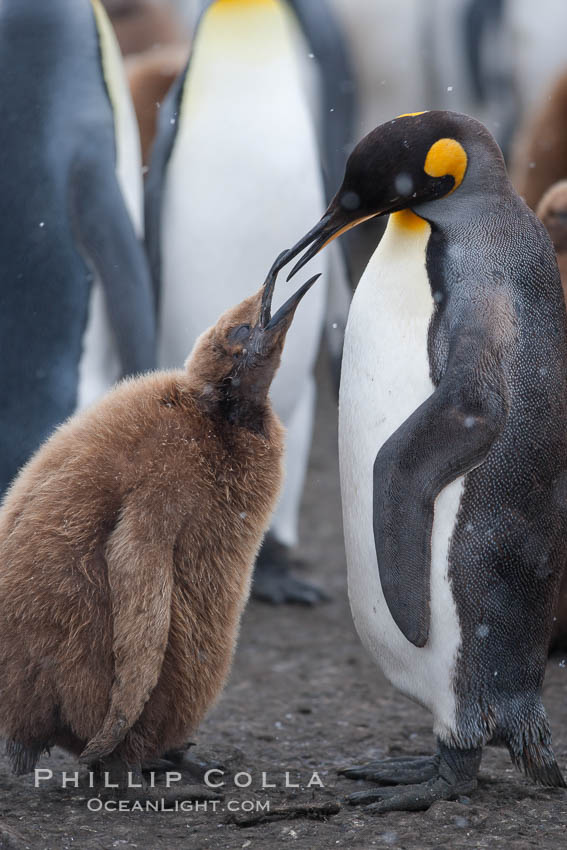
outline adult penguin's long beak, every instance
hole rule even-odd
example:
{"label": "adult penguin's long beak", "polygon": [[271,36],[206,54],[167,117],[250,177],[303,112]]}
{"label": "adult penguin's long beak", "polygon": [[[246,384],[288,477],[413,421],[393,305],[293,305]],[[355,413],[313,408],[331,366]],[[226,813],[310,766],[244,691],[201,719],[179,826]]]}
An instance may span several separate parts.
{"label": "adult penguin's long beak", "polygon": [[321,220],[291,248],[279,255],[272,268],[277,273],[304,249],[308,248],[289,274],[287,280],[293,276],[324,247],[343,233],[367,219],[374,217],[375,213],[368,215],[362,215],[342,209],[334,198]]}

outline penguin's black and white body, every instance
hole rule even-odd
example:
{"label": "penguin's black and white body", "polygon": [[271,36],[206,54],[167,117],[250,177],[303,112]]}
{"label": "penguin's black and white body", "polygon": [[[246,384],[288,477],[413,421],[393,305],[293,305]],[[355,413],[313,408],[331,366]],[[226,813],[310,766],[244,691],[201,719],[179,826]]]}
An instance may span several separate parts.
{"label": "penguin's black and white body", "polygon": [[514,191],[495,141],[481,123],[463,114],[436,111],[404,116],[380,126],[359,143],[349,158],[344,181],[322,221],[279,261],[281,266],[312,242],[297,269],[337,234],[370,216],[391,213],[386,233],[362,277],[351,306],[345,341],[339,413],[340,470],[351,607],[361,640],[395,686],[432,711],[440,751],[435,758],[382,763],[345,771],[350,777],[411,784],[410,790],[384,789],[354,795],[353,802],[379,801],[377,809],[424,808],[436,799],[453,797],[473,788],[484,744],[505,743],[515,764],[535,780],[548,785],[565,784],[554,757],[541,692],[556,597],[565,562],[567,521],[567,329],[564,300],[553,250],[545,229]]}
{"label": "penguin's black and white body", "polygon": [[0,7],[0,121],[1,175],[3,204],[0,213],[0,248],[2,253],[0,323],[2,354],[0,365],[0,493],[50,432],[77,408],[89,404],[122,375],[151,369],[155,360],[154,306],[149,271],[142,246],[143,216],[142,177],[136,124],[114,34],[99,0],[2,0]]}
{"label": "penguin's black and white body", "polygon": [[[146,185],[147,243],[153,277],[158,289],[158,359],[161,367],[181,366],[191,342],[232,303],[250,290],[250,281],[263,277],[279,245],[292,243],[300,221],[306,226],[326,207],[316,134],[300,72],[297,24],[284,0],[214,0],[205,10],[198,24],[189,65],[160,111],[160,125]],[[315,397],[314,367],[325,311],[325,286],[309,293],[292,329],[271,393],[274,407],[287,429],[285,484],[260,561],[270,547],[279,561],[262,591],[256,573],[254,593],[275,602],[287,600],[311,603],[319,598],[318,592],[288,575],[280,553],[297,542],[299,509],[310,446]],[[324,258],[318,260],[318,271],[325,270]]]}

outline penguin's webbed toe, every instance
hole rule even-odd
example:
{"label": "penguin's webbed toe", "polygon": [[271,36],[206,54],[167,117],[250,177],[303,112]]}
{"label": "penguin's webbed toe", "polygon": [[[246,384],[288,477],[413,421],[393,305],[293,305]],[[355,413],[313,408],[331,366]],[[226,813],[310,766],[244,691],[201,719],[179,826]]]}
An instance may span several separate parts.
{"label": "penguin's webbed toe", "polygon": [[476,779],[451,783],[441,777],[437,777],[421,784],[387,787],[382,787],[350,796],[347,801],[352,805],[368,805],[366,812],[383,813],[393,811],[418,811],[428,809],[433,803],[443,800],[454,800],[461,796],[470,794],[477,786]]}
{"label": "penguin's webbed toe", "polygon": [[365,780],[375,782],[382,785],[405,785],[421,783],[437,776],[439,764],[439,756],[417,756],[415,757],[406,757],[392,758],[375,761],[359,766],[349,766],[339,770],[338,774],[354,780]]}
{"label": "penguin's webbed toe", "polygon": [[352,805],[368,805],[367,811],[382,813],[392,811],[414,811],[428,809],[435,801],[456,799],[473,791],[476,787],[482,752],[482,748],[464,749],[449,747],[439,740],[437,756],[431,757],[403,757],[373,762],[360,767],[345,768],[338,772],[350,779],[372,781],[392,784],[356,792],[347,797],[347,802]]}

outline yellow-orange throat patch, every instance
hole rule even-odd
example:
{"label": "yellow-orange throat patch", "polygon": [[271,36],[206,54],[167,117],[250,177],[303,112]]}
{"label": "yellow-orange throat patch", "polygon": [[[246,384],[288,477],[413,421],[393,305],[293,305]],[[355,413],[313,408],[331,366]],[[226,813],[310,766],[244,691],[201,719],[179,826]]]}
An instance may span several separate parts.
{"label": "yellow-orange throat patch", "polygon": [[453,176],[455,182],[449,194],[457,189],[464,177],[468,162],[467,154],[459,142],[451,138],[442,138],[435,142],[429,149],[424,166],[425,173],[433,177]]}
{"label": "yellow-orange throat patch", "polygon": [[405,209],[391,214],[390,219],[395,226],[406,231],[420,232],[429,226],[428,222],[415,213],[410,209]]}

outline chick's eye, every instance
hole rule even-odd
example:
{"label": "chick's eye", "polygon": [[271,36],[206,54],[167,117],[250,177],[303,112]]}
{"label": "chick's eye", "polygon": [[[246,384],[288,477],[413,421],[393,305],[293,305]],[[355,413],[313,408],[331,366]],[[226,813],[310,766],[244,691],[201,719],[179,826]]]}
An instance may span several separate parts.
{"label": "chick's eye", "polygon": [[232,342],[244,342],[248,338],[250,331],[250,326],[247,324],[243,324],[231,330],[229,335]]}

